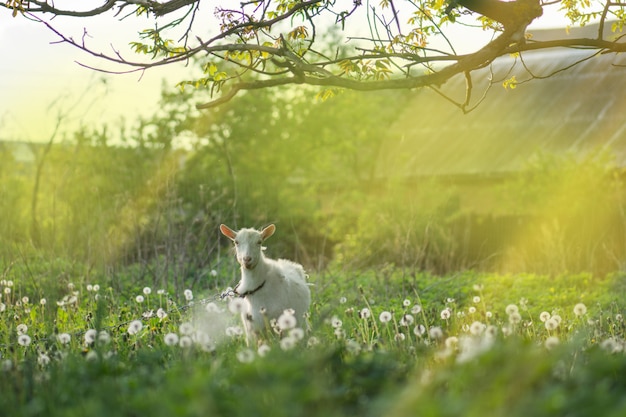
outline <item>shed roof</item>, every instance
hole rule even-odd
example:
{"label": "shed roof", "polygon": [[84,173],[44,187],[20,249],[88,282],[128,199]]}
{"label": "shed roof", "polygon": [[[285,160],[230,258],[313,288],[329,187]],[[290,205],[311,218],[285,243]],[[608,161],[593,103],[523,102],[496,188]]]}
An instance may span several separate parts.
{"label": "shed roof", "polygon": [[[619,166],[626,167],[626,57],[613,54],[600,55],[587,60],[595,51],[564,49],[523,54],[521,58],[508,57],[497,60],[492,67],[473,72],[474,97],[479,97],[488,85],[492,84],[485,100],[472,112],[465,114],[431,90],[425,89],[416,92],[390,129],[386,145],[380,155],[376,169],[378,178],[436,176],[499,175],[521,170],[536,153],[573,153],[580,156],[602,149],[613,151]],[[461,102],[464,98],[465,78],[458,75],[443,86],[442,90]],[[504,89],[501,81],[516,77],[518,83],[515,89]],[[564,71],[558,71],[584,59],[584,61]],[[536,77],[550,77],[526,82],[532,75]]]}

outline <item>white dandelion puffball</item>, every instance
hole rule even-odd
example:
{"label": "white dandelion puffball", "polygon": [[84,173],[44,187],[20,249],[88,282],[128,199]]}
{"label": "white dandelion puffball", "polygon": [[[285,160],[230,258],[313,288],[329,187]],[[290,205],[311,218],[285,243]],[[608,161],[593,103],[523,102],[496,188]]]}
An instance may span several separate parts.
{"label": "white dandelion puffball", "polygon": [[447,309],[442,310],[440,314],[440,316],[442,320],[446,320],[450,319],[451,315],[451,313],[450,309],[446,308]]}
{"label": "white dandelion puffball", "polygon": [[150,295],[152,291],[150,287],[144,287],[143,290],[144,295]]}
{"label": "white dandelion puffball", "polygon": [[250,349],[245,349],[243,350],[238,352],[236,356],[240,363],[251,363],[254,359],[255,356],[253,351]]}
{"label": "white dandelion puffball", "polygon": [[551,316],[549,312],[543,311],[540,315],[539,317],[541,321],[545,323]]}
{"label": "white dandelion puffball", "polygon": [[169,346],[174,346],[178,344],[179,340],[179,338],[177,334],[173,333],[169,333],[164,336],[164,343]]}
{"label": "white dandelion puffball", "polygon": [[283,338],[280,342],[280,346],[282,350],[287,351],[292,349],[296,346],[297,342],[297,340],[292,337],[288,336]]}
{"label": "white dandelion puffball", "polygon": [[39,365],[44,367],[48,365],[50,362],[50,357],[46,354],[44,353],[39,355],[37,360]]}
{"label": "white dandelion puffball", "polygon": [[420,324],[416,326],[415,326],[413,330],[413,332],[416,336],[420,337],[425,334],[426,330],[426,328],[424,325]]}
{"label": "white dandelion puffball", "polygon": [[293,314],[286,312],[285,312],[277,319],[277,324],[280,330],[287,330],[292,329],[296,326],[297,322],[296,318]]}
{"label": "white dandelion puffball", "polygon": [[303,329],[299,328],[295,327],[297,328],[293,328],[290,330],[288,335],[298,341],[302,340],[304,337],[305,333]]}
{"label": "white dandelion puffball", "polygon": [[246,301],[242,298],[234,298],[229,302],[228,307],[230,312],[234,314],[240,314],[245,311],[244,310],[246,306]]}
{"label": "white dandelion puffball", "polygon": [[555,330],[559,325],[559,322],[552,317],[545,321],[545,328],[549,331]]}
{"label": "white dandelion puffball", "polygon": [[473,298],[473,302],[476,304],[480,303],[481,299],[479,296],[474,296]]}
{"label": "white dandelion puffball", "polygon": [[93,343],[96,339],[97,335],[97,331],[94,329],[90,329],[86,331],[84,335],[84,339],[86,344],[90,344]]}
{"label": "white dandelion puffball", "polygon": [[194,332],[194,328],[192,323],[188,322],[182,322],[179,327],[179,331],[181,335],[190,335]]}
{"label": "white dandelion puffball", "polygon": [[64,345],[69,344],[71,340],[71,338],[70,334],[66,333],[61,333],[57,335],[57,339],[59,342],[60,343]]}
{"label": "white dandelion puffball", "polygon": [[509,304],[505,309],[506,314],[510,316],[511,315],[515,313],[519,313],[519,311],[518,307],[514,304]]}
{"label": "white dandelion puffball", "polygon": [[193,345],[193,341],[191,337],[186,335],[179,338],[179,346],[182,348],[189,348]]}
{"label": "white dandelion puffball", "polygon": [[575,305],[574,310],[573,310],[576,316],[582,316],[586,314],[587,310],[586,306],[582,303],[579,303]]}
{"label": "white dandelion puffball", "polygon": [[443,333],[442,328],[434,326],[436,327],[431,327],[429,331],[429,334],[432,339],[440,339],[443,337]]}
{"label": "white dandelion puffball", "polygon": [[405,299],[403,302],[403,306],[405,307],[409,307],[411,305],[411,301],[409,299]]}
{"label": "white dandelion puffball", "polygon": [[217,304],[213,302],[208,302],[210,303],[206,304],[205,309],[208,313],[221,313],[222,311],[222,310]]}
{"label": "white dandelion puffball", "polygon": [[142,322],[139,320],[135,320],[130,323],[127,331],[129,335],[134,335],[138,333],[142,330],[143,326]]}
{"label": "white dandelion puffball", "polygon": [[31,341],[31,339],[28,335],[24,334],[18,336],[18,344],[25,347],[30,345]]}
{"label": "white dandelion puffball", "polygon": [[362,319],[369,319],[371,316],[371,311],[368,309],[370,308],[362,308],[359,313],[359,317]]}
{"label": "white dandelion puffball", "polygon": [[193,299],[193,294],[191,290],[190,289],[186,289],[185,291],[184,289],[184,296],[187,302],[188,301],[192,301]]}
{"label": "white dandelion puffball", "polygon": [[137,303],[143,303],[144,301],[144,297],[141,295],[137,295],[135,300],[136,300]]}
{"label": "white dandelion puffball", "polygon": [[392,319],[392,315],[391,313],[387,311],[384,311],[380,313],[379,318],[380,322],[383,323],[387,323],[391,321]]}
{"label": "white dandelion puffball", "polygon": [[331,319],[331,326],[336,329],[341,328],[343,324],[342,321],[342,320],[335,316],[334,315]]}
{"label": "white dandelion puffball", "polygon": [[512,324],[516,324],[520,323],[522,318],[520,314],[518,312],[514,312],[509,315],[509,322]]}
{"label": "white dandelion puffball", "polygon": [[156,314],[159,319],[163,319],[167,317],[168,315],[166,311],[162,308],[159,308],[156,313]]}
{"label": "white dandelion puffball", "polygon": [[558,346],[560,342],[557,336],[550,336],[545,340],[544,345],[548,350],[552,349]]}
{"label": "white dandelion puffball", "polygon": [[264,343],[258,347],[257,352],[260,357],[264,357],[269,353],[271,349],[270,346]]}
{"label": "white dandelion puffball", "polygon": [[18,335],[22,335],[27,333],[28,329],[28,327],[24,324],[19,324],[18,326],[17,324],[16,330]]}
{"label": "white dandelion puffball", "polygon": [[421,305],[417,304],[413,306],[411,310],[411,313],[416,315],[420,313],[421,313],[422,309]]}
{"label": "white dandelion puffball", "polygon": [[111,339],[111,337],[107,331],[103,330],[101,330],[98,334],[98,338],[97,336],[98,342],[100,342],[102,344],[106,344],[110,343]]}
{"label": "white dandelion puffball", "polygon": [[482,322],[476,321],[470,325],[470,329],[469,330],[472,335],[476,335],[477,336],[482,334],[486,328],[486,327]]}

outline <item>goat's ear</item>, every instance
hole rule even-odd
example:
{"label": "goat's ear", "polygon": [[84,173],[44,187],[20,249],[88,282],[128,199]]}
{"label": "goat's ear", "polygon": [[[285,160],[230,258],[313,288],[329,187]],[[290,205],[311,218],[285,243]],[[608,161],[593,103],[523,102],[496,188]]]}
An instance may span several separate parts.
{"label": "goat's ear", "polygon": [[236,234],[238,234],[227,226],[223,224],[220,225],[220,230],[222,234],[232,240],[235,240]]}
{"label": "goat's ear", "polygon": [[274,234],[276,228],[274,224],[270,224],[270,225],[264,228],[261,232],[262,239],[265,240]]}

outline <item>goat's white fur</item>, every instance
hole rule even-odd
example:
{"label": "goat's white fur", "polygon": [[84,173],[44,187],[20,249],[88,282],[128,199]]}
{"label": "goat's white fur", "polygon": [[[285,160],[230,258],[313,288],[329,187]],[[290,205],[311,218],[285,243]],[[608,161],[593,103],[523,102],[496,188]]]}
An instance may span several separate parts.
{"label": "goat's white fur", "polygon": [[245,228],[236,232],[222,223],[220,231],[235,243],[237,261],[241,266],[241,280],[235,289],[236,293],[244,297],[246,307],[242,315],[248,334],[261,331],[273,319],[277,319],[286,310],[291,309],[295,311],[295,316],[299,326],[305,328],[305,315],[308,311],[311,297],[304,270],[301,265],[285,259],[276,260],[264,257],[262,243],[276,231],[273,223],[260,231],[250,228]]}

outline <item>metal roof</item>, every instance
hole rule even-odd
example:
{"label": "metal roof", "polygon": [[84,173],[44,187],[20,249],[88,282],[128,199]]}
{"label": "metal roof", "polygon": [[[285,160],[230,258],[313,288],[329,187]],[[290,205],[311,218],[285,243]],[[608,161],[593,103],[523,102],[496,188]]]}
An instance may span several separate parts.
{"label": "metal roof", "polygon": [[[581,156],[604,148],[614,153],[619,166],[626,167],[626,57],[613,54],[600,55],[580,63],[564,71],[557,71],[592,55],[594,50],[570,50],[524,53],[521,58],[508,57],[497,60],[492,66],[472,73],[474,86],[473,97],[479,98],[492,79],[492,85],[484,101],[474,110],[466,114],[431,90],[425,89],[416,92],[414,97],[400,112],[390,131],[377,165],[377,178],[426,176],[485,175],[496,175],[518,171],[524,168],[532,157],[538,153],[571,153]],[[465,79],[459,75],[440,88],[458,101],[464,101]],[[514,75],[518,83],[515,89],[504,89],[502,81]],[[533,73],[535,77],[549,77],[525,82]]]}

